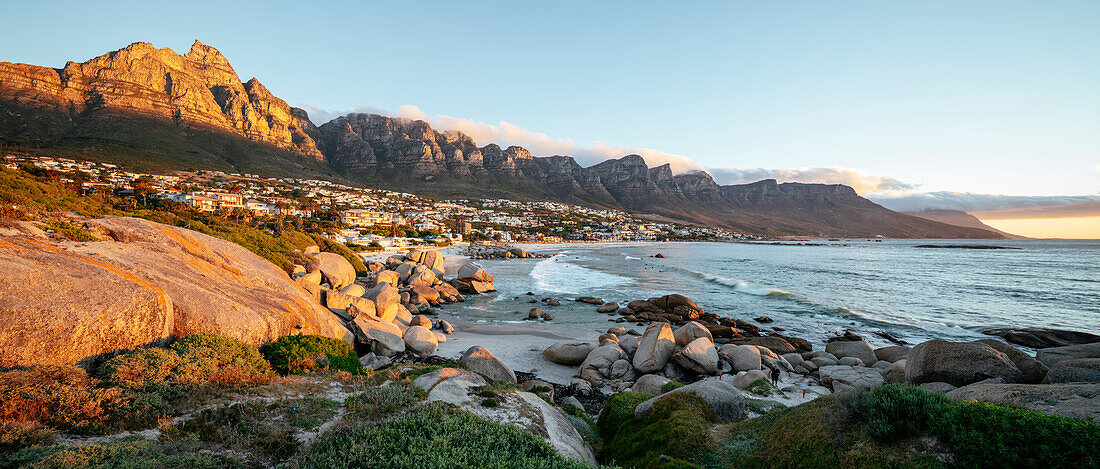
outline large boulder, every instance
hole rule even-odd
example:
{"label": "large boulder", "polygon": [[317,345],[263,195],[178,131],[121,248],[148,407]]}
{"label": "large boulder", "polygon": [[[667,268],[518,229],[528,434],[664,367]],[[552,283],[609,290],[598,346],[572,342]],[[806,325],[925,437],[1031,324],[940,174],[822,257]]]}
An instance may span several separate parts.
{"label": "large boulder", "polygon": [[821,367],[818,371],[823,384],[831,387],[834,392],[856,391],[872,389],[885,383],[882,372],[878,369],[860,366],[833,365]]}
{"label": "large boulder", "polygon": [[332,288],[338,290],[354,283],[356,278],[356,273],[355,269],[347,259],[338,254],[326,252],[321,252],[313,256],[316,260],[322,274]]}
{"label": "large boulder", "polygon": [[906,366],[906,380],[913,384],[932,382],[945,382],[959,387],[992,378],[999,378],[1008,383],[1020,383],[1024,376],[1008,356],[985,344],[973,342],[951,342],[940,339],[934,339],[915,346],[908,356]]}
{"label": "large boulder", "polygon": [[655,396],[658,395],[663,394],[662,389],[664,385],[671,381],[670,379],[656,374],[647,374],[638,378],[632,388],[633,391],[647,393]]}
{"label": "large boulder", "polygon": [[340,319],[318,303],[312,293],[290,279],[283,269],[233,243],[186,229],[134,218],[112,217],[84,222],[102,241],[64,242],[48,239],[36,228],[0,230],[0,243],[0,341],[0,367],[33,365],[89,363],[101,354],[164,341],[169,337],[208,331],[258,345],[294,333],[317,334],[352,341],[353,337]]}
{"label": "large boulder", "polygon": [[638,373],[651,373],[661,370],[668,362],[675,349],[675,339],[671,327],[665,323],[653,323],[648,326],[633,357],[633,366]]}
{"label": "large boulder", "polygon": [[825,351],[832,354],[838,358],[850,357],[859,359],[866,366],[872,366],[878,359],[870,344],[865,341],[834,341],[827,344]]}
{"label": "large boulder", "polygon": [[900,360],[906,359],[912,347],[900,345],[895,345],[879,348],[874,350],[874,354],[878,360],[894,363]]}
{"label": "large boulder", "polygon": [[401,305],[401,295],[398,289],[389,283],[379,283],[366,292],[363,297],[372,301],[375,306],[375,314],[381,319],[388,322],[393,321],[399,312],[398,309],[403,308]]}
{"label": "large boulder", "polygon": [[463,280],[468,280],[481,282],[489,284],[493,284],[494,280],[493,276],[484,271],[479,265],[471,262],[467,262],[460,267],[457,273],[457,278]]}
{"label": "large boulder", "polygon": [[953,400],[973,400],[994,403],[1007,406],[1026,408],[1053,415],[1100,421],[1100,383],[1031,384],[994,384],[978,383],[950,391],[946,395]]}
{"label": "large boulder", "polygon": [[404,332],[403,339],[407,349],[422,355],[430,355],[434,353],[438,345],[438,341],[435,335],[427,328],[420,326],[411,326]]}
{"label": "large boulder", "polygon": [[517,379],[513,371],[506,366],[494,355],[486,348],[482,346],[473,346],[465,351],[459,359],[459,364],[466,368],[483,376],[491,381],[516,383]]}
{"label": "large boulder", "polygon": [[438,302],[440,297],[439,291],[434,288],[427,286],[412,286],[409,291],[410,293],[410,302],[414,304],[427,303],[433,304]]}
{"label": "large boulder", "polygon": [[433,250],[425,253],[420,261],[421,264],[434,271],[439,270],[440,272],[443,268],[444,255],[439,250]]}
{"label": "large boulder", "polygon": [[698,396],[710,405],[717,419],[722,422],[734,422],[745,418],[745,406],[744,397],[740,391],[730,383],[714,378],[699,381],[676,389],[638,404],[635,408],[635,418],[642,419],[648,415],[654,404],[663,397],[673,393],[686,393]]}
{"label": "large boulder", "polygon": [[582,379],[596,386],[602,386],[606,380],[611,379],[612,371],[612,365],[617,361],[625,358],[625,354],[622,349],[613,343],[598,347],[591,352],[580,366],[578,376]]}
{"label": "large boulder", "polygon": [[1014,363],[1021,372],[1023,381],[1025,383],[1037,384],[1042,382],[1048,371],[1048,367],[1037,359],[1027,354],[1013,346],[1005,342],[995,339],[982,339],[975,342],[987,345],[1004,354]]}
{"label": "large boulder", "polygon": [[402,332],[397,326],[390,322],[384,322],[371,315],[362,315],[353,319],[351,325],[357,341],[365,346],[369,350],[379,356],[390,357],[406,350],[406,347]]}
{"label": "large boulder", "polygon": [[400,275],[396,271],[390,270],[384,270],[377,272],[374,278],[374,287],[381,283],[388,283],[391,285],[398,285],[400,281]]}
{"label": "large boulder", "polygon": [[1064,360],[1082,358],[1100,358],[1100,341],[1094,343],[1056,347],[1041,349],[1037,351],[1036,358],[1048,367],[1052,367],[1056,362]]}
{"label": "large boulder", "polygon": [[1081,382],[1100,383],[1100,358],[1083,358],[1079,359],[1063,360],[1056,362],[1045,376],[1044,383],[1064,383]]}
{"label": "large boulder", "polygon": [[712,341],[706,337],[701,337],[694,340],[685,346],[678,352],[673,355],[672,360],[678,365],[699,374],[712,375],[717,373],[718,369],[718,353]]}
{"label": "large boulder", "polygon": [[580,365],[588,356],[594,348],[593,345],[587,342],[571,341],[569,342],[558,342],[553,344],[543,351],[543,356],[548,360],[554,363],[573,366]]}
{"label": "large boulder", "polygon": [[713,337],[710,331],[697,322],[693,321],[689,321],[674,332],[674,336],[676,345],[682,347],[699,338],[707,338],[713,342]]}
{"label": "large boulder", "polygon": [[435,284],[437,280],[434,272],[423,265],[415,267],[408,277],[407,282],[408,286],[422,286],[429,287]]}
{"label": "large boulder", "polygon": [[735,345],[730,344],[722,346],[719,350],[719,354],[725,358],[728,363],[732,366],[733,372],[756,370],[760,369],[762,365],[760,349],[755,346],[747,345]]}
{"label": "large boulder", "polygon": [[795,353],[798,350],[789,342],[783,338],[774,336],[764,336],[762,337],[736,337],[729,339],[729,343],[737,345],[753,345],[765,347],[777,354]]}

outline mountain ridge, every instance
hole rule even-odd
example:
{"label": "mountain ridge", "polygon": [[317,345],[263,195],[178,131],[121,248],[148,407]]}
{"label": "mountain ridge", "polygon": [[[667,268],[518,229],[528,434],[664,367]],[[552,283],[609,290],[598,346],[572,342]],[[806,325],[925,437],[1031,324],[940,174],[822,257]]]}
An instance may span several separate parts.
{"label": "mountain ridge", "polygon": [[225,167],[243,170],[335,175],[357,182],[387,185],[413,192],[454,196],[467,194],[552,200],[628,211],[640,215],[715,226],[757,235],[852,236],[983,238],[1001,236],[985,229],[961,227],[891,211],[857,195],[850,186],[761,181],[750,184],[720,186],[705,172],[674,174],[668,164],[650,168],[640,155],[629,155],[583,167],[568,155],[536,156],[518,145],[503,148],[492,142],[479,147],[473,139],[459,131],[438,131],[423,121],[360,113],[344,115],[316,127],[306,111],[290,106],[254,78],[243,83],[222,53],[196,40],[186,55],[139,42],[81,63],[69,62],[61,69],[0,62],[0,135],[8,139],[58,145],[95,145],[104,141],[130,149],[141,147],[141,155],[162,155],[175,164]]}

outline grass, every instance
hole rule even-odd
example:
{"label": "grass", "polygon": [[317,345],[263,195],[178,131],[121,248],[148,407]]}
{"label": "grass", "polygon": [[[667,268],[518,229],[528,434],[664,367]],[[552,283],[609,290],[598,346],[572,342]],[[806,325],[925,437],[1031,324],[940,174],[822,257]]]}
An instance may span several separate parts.
{"label": "grass", "polygon": [[302,469],[345,467],[426,468],[432,467],[463,468],[584,468],[585,464],[565,459],[541,438],[517,428],[487,421],[446,403],[430,403],[415,408],[382,424],[362,423],[340,427],[321,436],[297,461]]}
{"label": "grass", "polygon": [[279,374],[301,374],[320,369],[329,368],[355,374],[363,374],[364,370],[350,345],[341,340],[317,335],[290,335],[265,345],[261,349],[263,356]]}
{"label": "grass", "polygon": [[363,392],[350,397],[345,400],[346,407],[350,416],[366,419],[375,419],[391,415],[401,410],[407,409],[426,397],[426,393],[421,389],[406,382],[396,382],[380,387],[367,389]]}
{"label": "grass", "polygon": [[99,240],[97,237],[81,227],[79,227],[70,222],[62,220],[51,220],[38,227],[40,228],[52,230],[64,236],[69,240],[85,242]]}
{"label": "grass", "polygon": [[328,399],[311,397],[296,399],[282,399],[270,402],[257,400],[205,409],[190,419],[174,425],[161,426],[166,439],[182,441],[197,441],[216,444],[220,447],[261,456],[270,462],[284,461],[294,455],[300,446],[296,433],[304,431],[314,431],[324,422],[334,417],[340,404]]}
{"label": "grass", "polygon": [[748,385],[745,390],[753,394],[760,396],[768,396],[780,392],[777,388],[770,383],[767,379],[757,379]]}

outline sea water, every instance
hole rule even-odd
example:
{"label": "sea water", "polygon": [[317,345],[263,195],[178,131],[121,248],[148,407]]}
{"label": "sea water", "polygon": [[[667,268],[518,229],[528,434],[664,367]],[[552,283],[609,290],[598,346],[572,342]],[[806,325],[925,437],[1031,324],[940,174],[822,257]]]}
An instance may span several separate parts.
{"label": "sea water", "polygon": [[[977,329],[993,326],[1058,328],[1100,333],[1100,241],[1044,240],[880,240],[814,241],[810,242],[756,243],[667,243],[530,245],[531,251],[554,255],[549,258],[478,261],[496,280],[497,293],[471,297],[468,302],[443,308],[447,312],[467,321],[487,323],[521,323],[530,307],[539,307],[553,314],[559,327],[600,332],[607,329],[612,316],[595,313],[595,306],[571,301],[578,296],[593,296],[621,303],[671,293],[684,294],[708,312],[746,320],[765,315],[776,321],[763,327],[777,326],[817,344],[850,329],[878,345],[887,343],[874,332],[887,332],[913,344],[933,338],[968,340],[984,337]],[[928,249],[917,245],[998,245],[1016,249]],[[557,298],[563,306],[555,307],[528,303],[529,299]],[[661,252],[666,258],[652,257]]]}

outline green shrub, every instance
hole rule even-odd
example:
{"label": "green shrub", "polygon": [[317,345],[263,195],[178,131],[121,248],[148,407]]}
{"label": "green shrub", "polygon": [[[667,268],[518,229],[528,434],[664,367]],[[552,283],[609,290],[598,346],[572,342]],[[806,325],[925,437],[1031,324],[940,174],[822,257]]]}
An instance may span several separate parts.
{"label": "green shrub", "polygon": [[70,222],[61,220],[53,220],[46,223],[45,227],[63,235],[67,238],[74,241],[97,241],[97,237],[81,227],[77,226]]}
{"label": "green shrub", "polygon": [[350,345],[341,340],[317,335],[291,335],[283,337],[276,341],[265,345],[261,350],[263,355],[275,370],[282,374],[295,374],[307,372],[316,366],[314,358],[320,354],[327,356],[329,367],[356,374],[364,372]]}
{"label": "green shrub", "polygon": [[956,463],[963,467],[1100,467],[1100,423],[1078,419],[1047,415],[1037,411],[1000,406],[984,402],[964,401],[947,405],[933,424],[933,433],[950,447],[956,456]]}
{"label": "green shrub", "polygon": [[634,424],[634,410],[637,405],[653,397],[651,394],[631,391],[612,394],[606,402],[597,419],[597,428],[601,437],[605,439],[610,439],[627,425]]}
{"label": "green shrub", "polygon": [[425,397],[426,393],[419,388],[407,383],[391,383],[391,384],[374,388],[370,388],[361,393],[350,397],[345,400],[348,413],[353,416],[369,418],[376,418],[386,416],[411,406]]}
{"label": "green shrub", "polygon": [[867,395],[866,408],[867,417],[866,430],[870,436],[879,440],[886,441],[918,435],[926,431],[932,420],[942,413],[944,408],[950,401],[945,395],[918,387],[895,384],[887,384],[871,390]]}
{"label": "green shrub", "polygon": [[184,385],[207,385],[253,384],[267,382],[271,376],[271,368],[254,347],[239,340],[207,333],[197,333],[178,339],[167,349],[158,347],[142,348],[117,356],[107,361],[100,369],[100,375],[108,382],[115,385],[133,389],[161,383]]}
{"label": "green shrub", "polygon": [[[601,453],[605,461],[628,467],[692,467],[687,461],[695,458],[714,445],[710,432],[715,421],[712,408],[698,396],[687,393],[670,393],[656,400],[648,415],[640,420],[620,415],[619,429],[606,438]],[[601,435],[606,434],[601,414],[600,424]]]}
{"label": "green shrub", "polygon": [[230,469],[252,466],[223,456],[204,453],[192,448],[183,448],[177,445],[154,442],[135,437],[103,444],[39,446],[26,448],[5,457],[0,457],[0,469],[14,468],[37,469],[56,468],[61,469],[104,468],[149,469],[181,467],[197,469]]}
{"label": "green shrub", "polygon": [[484,407],[494,408],[499,406],[499,401],[494,398],[485,398],[480,401],[480,405]]}
{"label": "green shrub", "polygon": [[685,385],[675,380],[671,380],[662,385],[661,390],[661,394],[667,393],[684,386]]}
{"label": "green shrub", "polygon": [[463,468],[585,468],[585,464],[565,459],[541,438],[518,428],[485,420],[460,410],[449,404],[437,402],[423,405],[381,424],[364,423],[339,427],[320,436],[297,462],[302,469],[341,467],[376,467],[399,468],[428,467]]}

